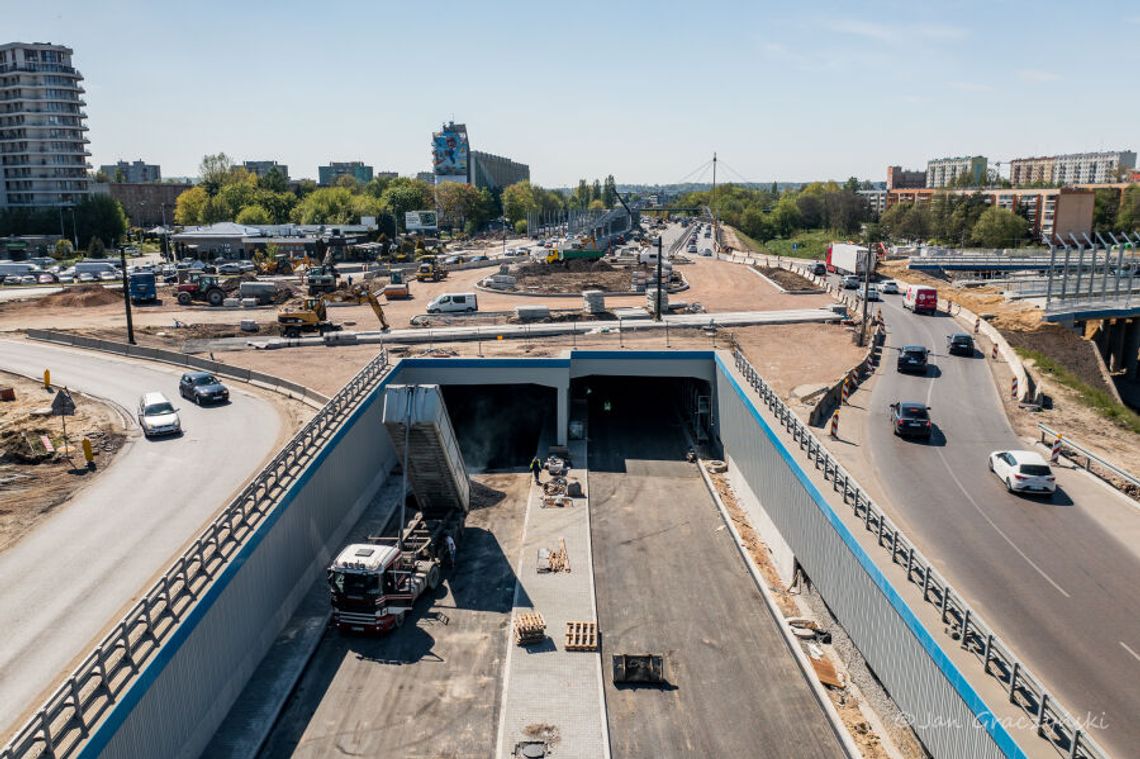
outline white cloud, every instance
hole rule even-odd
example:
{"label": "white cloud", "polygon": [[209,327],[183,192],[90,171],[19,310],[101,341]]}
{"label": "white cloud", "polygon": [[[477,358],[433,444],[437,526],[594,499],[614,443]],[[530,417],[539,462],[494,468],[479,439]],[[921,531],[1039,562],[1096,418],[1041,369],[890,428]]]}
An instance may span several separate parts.
{"label": "white cloud", "polygon": [[1058,74],[1046,70],[1027,68],[1016,71],[1018,77],[1027,82],[1036,83],[1045,83],[1055,81],[1060,78]]}
{"label": "white cloud", "polygon": [[901,42],[909,38],[917,38],[927,40],[957,40],[967,37],[967,30],[956,26],[923,24],[915,25],[893,25],[855,19],[836,19],[825,22],[825,26],[836,32],[881,41],[892,41]]}
{"label": "white cloud", "polygon": [[984,93],[993,91],[993,87],[989,85],[981,83],[962,81],[949,81],[947,86],[958,91],[972,93]]}

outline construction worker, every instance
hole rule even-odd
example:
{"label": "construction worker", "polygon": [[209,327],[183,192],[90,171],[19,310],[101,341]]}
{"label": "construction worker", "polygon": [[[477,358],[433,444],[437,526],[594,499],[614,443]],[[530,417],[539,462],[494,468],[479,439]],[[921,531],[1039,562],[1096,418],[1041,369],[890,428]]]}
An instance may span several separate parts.
{"label": "construction worker", "polygon": [[542,464],[537,456],[533,458],[529,468],[533,475],[535,484],[540,484],[540,473],[542,470]]}
{"label": "construction worker", "polygon": [[446,543],[450,565],[454,567],[456,560],[457,550],[455,542],[450,534],[446,536]]}

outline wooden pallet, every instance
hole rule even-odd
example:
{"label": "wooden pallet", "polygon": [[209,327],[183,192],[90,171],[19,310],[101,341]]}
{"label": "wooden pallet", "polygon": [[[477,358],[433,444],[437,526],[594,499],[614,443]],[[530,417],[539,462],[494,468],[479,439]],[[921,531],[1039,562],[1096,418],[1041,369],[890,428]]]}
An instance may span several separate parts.
{"label": "wooden pallet", "polygon": [[598,649],[597,632],[597,626],[596,622],[570,621],[566,623],[565,646],[566,651],[593,651]]}
{"label": "wooden pallet", "polygon": [[545,630],[546,626],[543,616],[537,612],[522,612],[515,618],[514,627],[514,634],[516,645],[526,645],[540,642],[546,638]]}
{"label": "wooden pallet", "polygon": [[551,572],[570,572],[571,570],[566,546],[564,538],[559,538],[559,548],[550,554],[549,565]]}

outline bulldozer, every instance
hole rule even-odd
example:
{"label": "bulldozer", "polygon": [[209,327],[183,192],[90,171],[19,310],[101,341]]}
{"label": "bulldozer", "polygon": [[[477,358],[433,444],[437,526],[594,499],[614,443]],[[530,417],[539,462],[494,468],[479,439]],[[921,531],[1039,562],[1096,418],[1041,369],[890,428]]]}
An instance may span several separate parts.
{"label": "bulldozer", "polygon": [[[332,322],[328,319],[325,295],[304,298],[298,303],[290,303],[279,310],[277,320],[282,329],[283,335],[288,338],[295,338],[306,332],[316,332],[322,335],[328,332],[334,332],[342,330],[342,325]],[[367,301],[379,320],[383,331],[388,331],[390,327],[376,294],[361,285],[352,290],[358,304]]]}
{"label": "bulldozer", "polygon": [[259,273],[271,275],[289,275],[293,274],[293,263],[288,253],[280,253],[270,258],[258,252],[254,257],[254,262]]}

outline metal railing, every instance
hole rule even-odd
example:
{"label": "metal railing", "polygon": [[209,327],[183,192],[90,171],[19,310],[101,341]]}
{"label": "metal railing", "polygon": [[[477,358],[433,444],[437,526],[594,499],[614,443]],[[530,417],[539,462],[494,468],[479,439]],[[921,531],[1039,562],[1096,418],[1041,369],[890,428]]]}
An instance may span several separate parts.
{"label": "metal railing", "polygon": [[76,755],[100,719],[107,715],[149,661],[155,656],[192,608],[280,500],[283,495],[333,434],[374,388],[388,370],[387,352],[382,352],[353,378],[306,424],[168,568],[158,580],[73,671],[0,752],[0,759],[47,757],[59,759]]}
{"label": "metal railing", "polygon": [[1009,701],[1017,706],[1034,721],[1037,735],[1050,743],[1059,753],[1072,759],[1107,759],[1108,754],[1089,738],[1070,715],[1016,657],[1010,649],[957,594],[911,541],[889,519],[803,422],[790,409],[756,371],[739,350],[734,350],[735,365],[786,432],[823,477],[851,508],[856,519],[862,521],[864,529],[875,536],[877,546],[888,553],[891,564],[905,568],[906,581],[921,587],[922,599],[937,609],[945,631],[962,649],[970,653],[982,664],[983,672],[997,680],[1009,696]]}
{"label": "metal railing", "polygon": [[[1037,423],[1042,443],[1052,445],[1054,441],[1061,439],[1061,455],[1076,460],[1077,456],[1085,457],[1084,468],[1091,473],[1106,479],[1105,474],[1117,478],[1126,484],[1140,490],[1140,479],[1087,449],[1042,423]],[[1094,466],[1100,468],[1103,472],[1096,472]]]}

